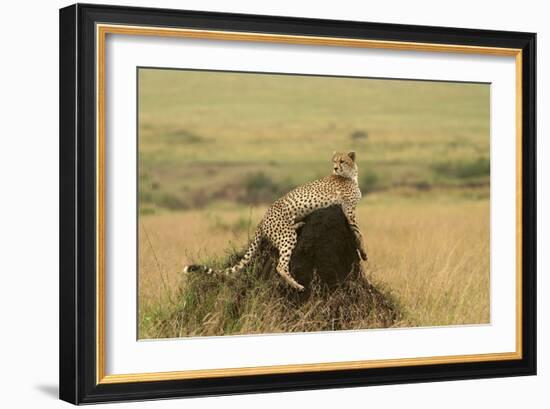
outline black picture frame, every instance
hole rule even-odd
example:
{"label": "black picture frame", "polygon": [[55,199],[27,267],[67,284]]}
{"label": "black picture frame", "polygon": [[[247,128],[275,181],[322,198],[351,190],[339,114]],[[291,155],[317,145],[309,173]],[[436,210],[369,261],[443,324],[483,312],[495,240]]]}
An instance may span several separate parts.
{"label": "black picture frame", "polygon": [[[60,398],[74,404],[115,401],[298,390],[528,375],[536,374],[536,90],[536,33],[464,29],[251,15],[78,4],[60,9],[60,310]],[[95,23],[105,23],[294,35],[493,47],[514,48],[522,50],[522,230],[522,358],[514,360],[461,363],[245,376],[107,384],[97,384],[96,327],[96,187],[96,116]]]}

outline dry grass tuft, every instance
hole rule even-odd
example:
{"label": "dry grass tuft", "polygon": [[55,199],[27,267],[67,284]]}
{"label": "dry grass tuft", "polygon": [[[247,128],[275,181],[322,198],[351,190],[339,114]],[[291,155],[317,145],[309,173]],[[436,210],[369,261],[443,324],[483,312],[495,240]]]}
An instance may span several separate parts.
{"label": "dry grass tuft", "polygon": [[[254,265],[232,278],[226,278],[198,273],[182,274],[181,281],[175,296],[152,309],[142,338],[255,334],[301,332],[360,329],[365,328],[385,328],[397,325],[402,318],[401,310],[395,299],[383,285],[374,285],[364,277],[358,277],[345,283],[331,293],[314,280],[311,291],[305,296],[286,287],[275,273],[263,274]],[[224,266],[231,265],[236,257],[232,254]],[[260,260],[269,254],[260,255]]]}

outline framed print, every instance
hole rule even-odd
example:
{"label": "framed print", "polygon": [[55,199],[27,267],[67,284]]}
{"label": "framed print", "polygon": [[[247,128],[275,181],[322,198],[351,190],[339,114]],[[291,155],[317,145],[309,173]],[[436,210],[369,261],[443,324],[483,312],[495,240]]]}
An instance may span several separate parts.
{"label": "framed print", "polygon": [[374,385],[398,383],[536,374],[535,34],[526,33],[109,6],[75,5],[60,10],[60,398],[76,404],[97,402]]}

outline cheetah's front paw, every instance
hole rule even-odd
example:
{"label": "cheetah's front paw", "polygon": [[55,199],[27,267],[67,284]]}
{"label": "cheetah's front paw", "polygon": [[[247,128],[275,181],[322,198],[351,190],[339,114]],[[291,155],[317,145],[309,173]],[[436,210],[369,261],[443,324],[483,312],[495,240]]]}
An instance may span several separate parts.
{"label": "cheetah's front paw", "polygon": [[293,229],[296,230],[298,230],[305,225],[305,222],[301,221],[299,222],[298,222],[293,225]]}

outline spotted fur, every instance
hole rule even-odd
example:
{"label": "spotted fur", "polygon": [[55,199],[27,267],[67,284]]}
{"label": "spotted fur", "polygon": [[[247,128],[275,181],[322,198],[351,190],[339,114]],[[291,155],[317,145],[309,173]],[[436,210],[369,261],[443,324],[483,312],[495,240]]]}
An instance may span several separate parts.
{"label": "spotted fur", "polygon": [[[234,266],[225,270],[225,274],[233,274],[242,270],[253,258],[263,237],[267,238],[279,251],[279,259],[276,270],[290,286],[301,291],[304,287],[291,276],[289,265],[291,255],[297,241],[297,229],[304,224],[303,219],[313,211],[333,205],[340,205],[355,236],[360,256],[363,260],[367,259],[362,236],[355,219],[355,212],[356,206],[361,197],[361,192],[358,186],[358,173],[355,152],[341,153],[335,151],[332,158],[333,170],[331,175],[295,188],[273,203],[267,210],[257,229],[248,249],[243,258]],[[185,272],[204,270],[208,273],[222,273],[206,267],[195,265],[185,267]]]}

